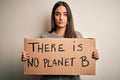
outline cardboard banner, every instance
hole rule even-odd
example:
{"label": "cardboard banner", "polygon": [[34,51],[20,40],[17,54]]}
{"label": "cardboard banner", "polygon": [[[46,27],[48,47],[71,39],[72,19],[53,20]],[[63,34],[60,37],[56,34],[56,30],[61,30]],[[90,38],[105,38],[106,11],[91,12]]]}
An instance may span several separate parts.
{"label": "cardboard banner", "polygon": [[92,57],[92,53],[95,49],[95,39],[91,38],[85,38],[81,39],[77,38],[43,38],[29,39],[25,38],[24,41],[24,50],[28,52],[30,56],[29,60],[24,62],[24,74],[35,75],[95,75],[95,61]]}

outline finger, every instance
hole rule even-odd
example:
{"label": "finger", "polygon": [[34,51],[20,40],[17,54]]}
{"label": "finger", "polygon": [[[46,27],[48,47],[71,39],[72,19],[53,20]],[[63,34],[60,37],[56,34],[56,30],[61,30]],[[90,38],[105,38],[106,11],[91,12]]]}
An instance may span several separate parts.
{"label": "finger", "polygon": [[23,61],[26,61],[30,58],[27,57],[25,57],[20,59]]}
{"label": "finger", "polygon": [[99,53],[98,52],[96,49],[93,54],[95,55]]}
{"label": "finger", "polygon": [[22,57],[21,56],[21,61],[26,61],[26,59]]}
{"label": "finger", "polygon": [[97,60],[98,58],[99,60],[99,56],[97,55],[93,55],[92,58]]}
{"label": "finger", "polygon": [[98,55],[94,55],[93,58],[95,59],[99,59],[99,56]]}
{"label": "finger", "polygon": [[97,55],[98,55],[98,51],[96,50],[94,50],[92,54],[92,56]]}
{"label": "finger", "polygon": [[21,56],[24,58],[29,59],[29,56],[25,55],[26,56]]}
{"label": "finger", "polygon": [[28,55],[28,52],[24,51],[22,51],[22,55]]}
{"label": "finger", "polygon": [[27,61],[29,59],[23,58],[22,61]]}
{"label": "finger", "polygon": [[21,57],[21,61],[25,61],[29,59],[31,57],[22,55]]}
{"label": "finger", "polygon": [[29,56],[28,52],[22,52],[22,56],[25,57],[23,56],[28,56],[29,58]]}
{"label": "finger", "polygon": [[93,57],[97,59],[100,57],[96,55],[96,56]]}
{"label": "finger", "polygon": [[22,56],[29,57],[29,56],[30,55],[26,54]]}
{"label": "finger", "polygon": [[95,53],[93,56],[94,57],[98,57],[98,54]]}
{"label": "finger", "polygon": [[98,57],[99,56],[98,53],[94,53],[93,56],[94,57]]}

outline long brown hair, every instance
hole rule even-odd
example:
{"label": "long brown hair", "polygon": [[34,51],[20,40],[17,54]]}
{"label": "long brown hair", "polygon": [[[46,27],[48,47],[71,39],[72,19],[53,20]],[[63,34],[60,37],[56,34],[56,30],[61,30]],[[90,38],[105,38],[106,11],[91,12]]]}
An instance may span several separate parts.
{"label": "long brown hair", "polygon": [[75,33],[74,26],[73,19],[70,7],[69,6],[66,2],[60,1],[58,1],[54,6],[52,11],[51,18],[51,29],[50,33],[53,33],[51,32],[56,31],[57,27],[56,23],[55,22],[55,16],[54,18],[56,8],[62,5],[63,6],[66,8],[67,12],[67,16],[68,20],[65,33],[64,34],[64,38],[77,38],[76,31]]}

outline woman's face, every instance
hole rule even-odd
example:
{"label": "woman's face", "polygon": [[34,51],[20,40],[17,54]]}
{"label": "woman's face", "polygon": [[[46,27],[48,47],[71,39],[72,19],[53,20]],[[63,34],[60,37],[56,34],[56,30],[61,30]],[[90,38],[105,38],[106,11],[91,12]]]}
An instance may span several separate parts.
{"label": "woman's face", "polygon": [[65,7],[63,6],[58,6],[60,7],[56,8],[54,18],[55,16],[55,22],[58,28],[66,28],[67,22],[67,11]]}

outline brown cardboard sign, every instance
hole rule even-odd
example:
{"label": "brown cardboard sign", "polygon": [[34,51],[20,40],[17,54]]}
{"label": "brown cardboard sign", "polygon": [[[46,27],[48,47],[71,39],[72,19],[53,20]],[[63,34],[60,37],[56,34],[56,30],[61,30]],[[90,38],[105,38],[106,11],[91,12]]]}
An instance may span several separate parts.
{"label": "brown cardboard sign", "polygon": [[83,39],[75,38],[39,38],[31,39],[25,38],[24,41],[24,50],[28,52],[30,56],[29,60],[25,61],[24,64],[24,74],[35,75],[95,75],[95,61],[92,57],[92,53],[95,49],[95,39],[93,38],[81,38]]}

